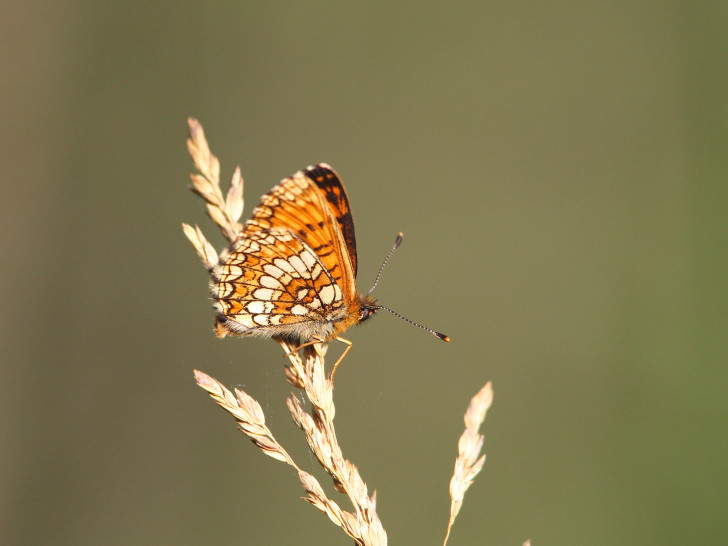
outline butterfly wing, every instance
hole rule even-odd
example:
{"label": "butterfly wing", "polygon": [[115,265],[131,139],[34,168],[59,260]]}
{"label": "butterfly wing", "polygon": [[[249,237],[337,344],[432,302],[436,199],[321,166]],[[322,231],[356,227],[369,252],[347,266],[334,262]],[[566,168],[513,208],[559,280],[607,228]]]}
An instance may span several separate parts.
{"label": "butterfly wing", "polygon": [[357,262],[354,226],[346,192],[338,175],[327,164],[319,164],[282,181],[263,197],[245,226],[245,234],[258,229],[283,228],[295,232],[315,253],[340,286],[345,296],[350,300],[354,299]]}
{"label": "butterfly wing", "polygon": [[[245,226],[243,233],[220,264],[213,271],[211,289],[219,314],[215,331],[220,337],[230,333],[241,335],[284,335],[306,340],[316,337],[327,339],[334,337],[334,323],[345,318],[356,300],[354,276],[355,267],[348,249],[348,240],[354,241],[353,226],[345,192],[337,175],[327,166],[320,165],[284,180],[263,197]],[[339,218],[334,214],[339,203],[346,208]],[[347,236],[341,229],[348,221]],[[313,180],[320,177],[323,189]]]}
{"label": "butterfly wing", "polygon": [[304,172],[305,176],[314,181],[318,188],[322,191],[337,222],[344,238],[354,278],[357,274],[357,259],[356,242],[353,219],[346,191],[338,175],[332,168],[325,164],[319,164],[314,167],[310,167]]}

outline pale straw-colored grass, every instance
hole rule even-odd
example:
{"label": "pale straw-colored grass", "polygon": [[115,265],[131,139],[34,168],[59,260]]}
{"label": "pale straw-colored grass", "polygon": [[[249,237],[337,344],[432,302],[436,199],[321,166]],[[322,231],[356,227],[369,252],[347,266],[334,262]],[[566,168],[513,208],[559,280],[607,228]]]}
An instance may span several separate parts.
{"label": "pale straw-colored grass", "polygon": [[303,348],[303,359],[296,350],[296,346],[280,341],[290,362],[286,375],[294,386],[303,385],[304,392],[311,405],[311,413],[306,412],[297,398],[292,393],[287,400],[288,408],[295,422],[304,433],[310,449],[326,472],[332,477],[336,490],[347,495],[353,508],[351,512],[344,510],[333,500],[326,495],[323,488],[316,478],[299,467],[288,453],[278,442],[265,424],[265,419],[261,406],[251,397],[240,389],[235,389],[234,394],[218,381],[200,371],[195,371],[196,382],[209,393],[213,400],[235,418],[239,428],[267,455],[288,464],[296,470],[307,495],[306,500],[327,515],[331,521],[338,525],[359,545],[387,545],[387,537],[375,509],[375,498],[370,496],[356,466],[344,458],[337,439],[333,421],[335,410],[333,399],[333,384],[326,376],[324,366],[325,347],[318,343]]}
{"label": "pale straw-colored grass", "polygon": [[[278,441],[265,423],[265,416],[259,403],[241,389],[231,391],[218,381],[202,372],[194,371],[197,384],[208,392],[215,402],[234,417],[240,430],[266,455],[286,463],[295,469],[307,496],[303,498],[324,513],[360,546],[383,546],[387,544],[387,536],[376,511],[376,494],[370,495],[357,467],[345,458],[339,445],[334,425],[335,408],[333,396],[333,378],[325,372],[326,344],[314,343],[301,347],[278,339],[290,363],[285,369],[285,377],[293,387],[302,390],[311,406],[308,412],[293,393],[286,401],[293,420],[302,431],[311,451],[325,471],[331,476],[335,490],[347,496],[352,509],[348,512],[328,496],[317,479],[298,465]],[[191,189],[205,200],[208,214],[229,241],[233,242],[243,230],[240,221],[243,210],[243,182],[239,168],[235,169],[227,197],[223,196],[219,179],[220,167],[218,159],[210,152],[202,127],[197,120],[190,118],[188,122],[189,132],[188,149],[198,172],[191,175]],[[444,544],[446,544],[454,521],[462,505],[465,492],[483,467],[485,456],[481,454],[484,439],[479,431],[492,400],[492,385],[488,383],[473,397],[465,414],[465,430],[460,438],[454,472],[450,484],[451,509]],[[199,227],[183,224],[183,231],[193,245],[206,269],[210,271],[227,250],[218,253],[205,237]]]}
{"label": "pale straw-colored grass", "polygon": [[[213,222],[219,226],[224,236],[232,243],[244,227],[239,221],[243,211],[243,180],[238,166],[235,170],[227,194],[224,198],[220,185],[220,161],[211,153],[201,125],[195,118],[188,118],[189,135],[187,142],[188,151],[198,172],[190,174],[191,182],[190,189],[196,193],[206,201],[206,210]],[[219,260],[218,253],[205,237],[199,227],[182,223],[183,231],[193,245],[206,269],[210,271]]]}
{"label": "pale straw-colored grass", "polygon": [[485,437],[478,433],[493,399],[492,383],[488,382],[471,400],[464,417],[465,429],[458,442],[458,456],[456,460],[453,475],[450,482],[450,495],[451,499],[450,516],[444,541],[445,545],[449,537],[452,525],[462,505],[465,493],[472,483],[475,477],[481,470],[485,462],[485,455],[480,455]]}

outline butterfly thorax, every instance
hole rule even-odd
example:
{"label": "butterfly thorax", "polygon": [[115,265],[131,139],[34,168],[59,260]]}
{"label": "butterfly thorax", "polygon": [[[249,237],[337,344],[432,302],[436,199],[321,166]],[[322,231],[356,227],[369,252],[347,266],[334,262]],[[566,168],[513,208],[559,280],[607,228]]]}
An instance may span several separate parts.
{"label": "butterfly thorax", "polygon": [[368,295],[357,294],[355,301],[349,305],[349,311],[339,320],[332,323],[333,331],[327,339],[328,341],[337,337],[351,326],[361,323],[371,317],[377,311],[376,301],[372,296]]}

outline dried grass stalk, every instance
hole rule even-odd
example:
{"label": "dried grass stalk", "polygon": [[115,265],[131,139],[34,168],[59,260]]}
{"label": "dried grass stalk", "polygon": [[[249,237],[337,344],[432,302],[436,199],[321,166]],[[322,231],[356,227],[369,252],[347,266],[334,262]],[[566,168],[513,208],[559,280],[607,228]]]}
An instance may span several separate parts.
{"label": "dried grass stalk", "polygon": [[218,254],[212,245],[207,241],[199,227],[195,225],[194,228],[186,223],[182,223],[183,231],[194,247],[197,253],[207,270],[210,271],[218,261]]}
{"label": "dried grass stalk", "polygon": [[287,376],[293,378],[293,385],[303,384],[304,391],[311,404],[311,414],[305,411],[296,397],[292,395],[287,400],[289,410],[295,422],[303,432],[310,448],[321,465],[332,478],[335,487],[338,491],[347,495],[354,509],[354,513],[341,520],[343,529],[359,544],[387,544],[386,534],[375,509],[375,496],[369,497],[367,487],[356,466],[344,458],[337,438],[333,421],[335,413],[333,397],[333,381],[326,375],[324,361],[326,346],[322,344],[313,344],[303,349],[304,361],[298,353],[294,344],[279,340],[291,364]]}
{"label": "dried grass stalk", "polygon": [[450,495],[451,499],[450,516],[444,541],[443,546],[447,543],[453,523],[462,505],[465,493],[482,468],[485,461],[485,455],[480,456],[484,438],[478,431],[493,400],[493,393],[491,384],[489,381],[471,400],[464,417],[465,429],[458,442],[458,454],[450,484]]}
{"label": "dried grass stalk", "polygon": [[235,417],[239,427],[264,453],[276,459],[286,463],[301,471],[290,456],[276,440],[266,425],[263,410],[257,401],[240,389],[235,389],[235,395],[217,380],[200,371],[195,370],[195,379],[198,385],[207,391],[216,403]]}
{"label": "dried grass stalk", "polygon": [[243,211],[243,180],[241,176],[239,166],[235,169],[229,190],[225,199],[220,186],[220,167],[219,160],[211,152],[205,137],[203,128],[195,118],[188,118],[188,124],[189,136],[187,142],[188,150],[191,157],[199,174],[190,174],[192,183],[190,189],[202,197],[207,202],[207,212],[210,217],[221,229],[224,235],[230,242],[234,241],[242,230],[242,225],[239,221]]}
{"label": "dried grass stalk", "polygon": [[218,381],[200,371],[195,371],[195,378],[198,384],[208,392],[218,405],[235,417],[239,428],[267,455],[288,464],[297,470],[299,478],[307,494],[305,500],[326,514],[330,520],[341,527],[359,546],[386,546],[387,537],[375,509],[375,497],[367,496],[367,488],[355,465],[345,459],[338,444],[333,423],[334,408],[333,399],[333,383],[326,377],[324,359],[325,347],[316,344],[303,348],[305,362],[296,351],[296,346],[280,341],[291,363],[288,374],[295,385],[301,384],[312,406],[311,414],[307,413],[293,394],[287,400],[288,406],[294,420],[304,433],[310,448],[322,466],[332,478],[336,489],[347,495],[353,507],[353,512],[347,512],[327,496],[316,478],[301,469],[287,452],[277,441],[266,425],[262,409],[256,401],[242,390],[235,389],[234,394]]}
{"label": "dried grass stalk", "polygon": [[[295,388],[302,389],[311,404],[311,412],[307,413],[293,393],[286,401],[294,421],[303,432],[310,448],[321,465],[331,477],[336,490],[347,495],[353,507],[352,513],[344,510],[327,496],[316,478],[299,467],[288,453],[278,442],[265,424],[265,418],[260,404],[241,389],[231,391],[215,379],[199,371],[195,371],[195,378],[199,386],[206,390],[216,403],[235,418],[239,428],[267,455],[295,468],[307,495],[304,499],[327,515],[331,521],[338,525],[360,546],[386,546],[387,535],[376,512],[376,493],[369,496],[367,487],[355,465],[345,459],[337,439],[334,424],[333,378],[325,373],[324,358],[327,344],[315,343],[301,347],[278,339],[290,363],[286,368],[286,378]],[[226,198],[221,190],[219,161],[210,151],[202,127],[196,119],[188,118],[188,149],[198,173],[191,175],[191,189],[205,200],[208,214],[231,243],[241,233],[243,226],[239,221],[243,211],[243,181],[239,168],[235,169]],[[489,382],[472,400],[465,416],[466,428],[459,441],[459,451],[450,485],[451,508],[445,543],[448,539],[452,525],[462,504],[465,492],[484,464],[485,456],[479,456],[484,441],[478,430],[492,401],[492,390]],[[218,261],[218,253],[205,237],[199,227],[182,223],[183,230],[207,269],[211,270]],[[530,546],[530,540],[523,545]]]}

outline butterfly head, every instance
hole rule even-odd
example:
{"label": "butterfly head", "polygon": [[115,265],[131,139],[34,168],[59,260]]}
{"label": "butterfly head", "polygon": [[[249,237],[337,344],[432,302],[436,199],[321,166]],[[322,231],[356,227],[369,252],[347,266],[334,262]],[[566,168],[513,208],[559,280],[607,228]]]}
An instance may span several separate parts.
{"label": "butterfly head", "polygon": [[360,303],[359,322],[362,322],[367,319],[371,317],[375,312],[379,310],[379,306],[376,305],[376,300],[369,295],[360,296]]}

